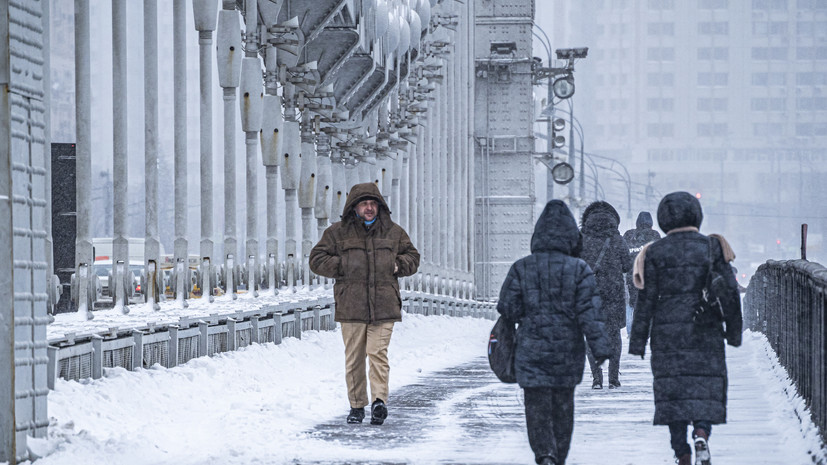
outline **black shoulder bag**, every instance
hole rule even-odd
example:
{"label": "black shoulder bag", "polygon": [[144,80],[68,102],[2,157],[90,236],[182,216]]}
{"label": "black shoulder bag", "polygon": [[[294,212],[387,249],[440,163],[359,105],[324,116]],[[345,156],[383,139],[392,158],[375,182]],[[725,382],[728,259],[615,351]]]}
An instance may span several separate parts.
{"label": "black shoulder bag", "polygon": [[724,278],[718,272],[713,269],[714,260],[712,254],[711,238],[709,238],[708,266],[706,283],[702,291],[700,305],[696,310],[693,319],[697,324],[704,325],[714,324],[723,321],[724,317],[719,290],[724,286]]}
{"label": "black shoulder bag", "polygon": [[488,356],[490,367],[499,380],[504,383],[517,383],[515,369],[516,329],[514,323],[500,316],[492,329],[489,340],[488,347]]}

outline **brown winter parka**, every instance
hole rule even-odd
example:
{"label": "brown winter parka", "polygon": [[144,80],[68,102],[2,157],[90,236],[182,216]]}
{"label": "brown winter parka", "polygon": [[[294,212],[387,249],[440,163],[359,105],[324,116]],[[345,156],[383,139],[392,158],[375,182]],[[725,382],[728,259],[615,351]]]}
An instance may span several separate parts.
{"label": "brown winter parka", "polygon": [[[311,251],[309,259],[310,268],[314,273],[335,279],[334,298],[336,303],[335,318],[336,322],[354,322],[367,323],[401,321],[401,300],[398,278],[414,274],[419,266],[420,256],[406,232],[391,220],[390,211],[377,186],[373,182],[354,185],[348,195],[341,220],[327,228],[319,241]],[[366,228],[362,219],[357,216],[355,207],[359,202],[371,198],[378,202],[378,211],[376,220],[371,226]]]}

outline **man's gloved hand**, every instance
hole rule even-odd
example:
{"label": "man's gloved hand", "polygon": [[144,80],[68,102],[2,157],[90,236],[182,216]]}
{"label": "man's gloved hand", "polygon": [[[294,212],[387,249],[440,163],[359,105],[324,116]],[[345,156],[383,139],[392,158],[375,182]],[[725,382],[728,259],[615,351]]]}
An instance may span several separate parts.
{"label": "man's gloved hand", "polygon": [[608,357],[598,357],[596,358],[595,359],[596,363],[598,366],[602,366],[605,361],[608,360]]}

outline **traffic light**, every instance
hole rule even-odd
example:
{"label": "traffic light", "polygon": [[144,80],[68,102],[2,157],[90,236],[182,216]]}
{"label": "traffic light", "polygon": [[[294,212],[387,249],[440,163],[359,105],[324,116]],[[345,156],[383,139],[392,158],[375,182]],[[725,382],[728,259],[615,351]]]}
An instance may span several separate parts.
{"label": "traffic light", "polygon": [[564,146],[566,142],[566,140],[562,133],[565,128],[566,124],[565,120],[562,118],[555,118],[552,122],[552,132],[551,139],[553,148],[560,148]]}

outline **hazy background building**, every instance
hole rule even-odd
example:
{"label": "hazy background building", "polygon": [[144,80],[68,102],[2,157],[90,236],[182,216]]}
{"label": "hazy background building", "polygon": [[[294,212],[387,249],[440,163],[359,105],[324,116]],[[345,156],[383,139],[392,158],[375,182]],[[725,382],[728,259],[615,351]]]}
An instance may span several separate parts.
{"label": "hazy background building", "polygon": [[[822,244],[827,225],[827,7],[826,0],[558,0],[538,3],[536,21],[550,36],[553,48],[589,46],[589,56],[576,64],[575,115],[582,125],[586,151],[613,157],[630,169],[632,181],[632,219],[641,208],[655,209],[661,194],[684,189],[700,197],[705,213],[703,232],[723,232],[736,247],[737,265],[754,266],[768,258],[794,258],[798,257],[800,223],[810,223],[810,249],[807,257],[824,263],[827,255]],[[610,173],[600,174],[599,180],[607,199],[620,209],[624,228],[633,226],[627,219],[627,186]]]}

